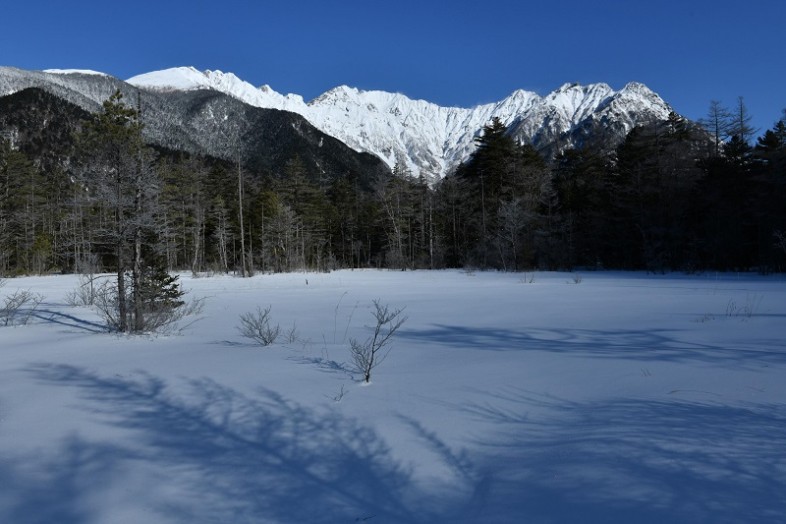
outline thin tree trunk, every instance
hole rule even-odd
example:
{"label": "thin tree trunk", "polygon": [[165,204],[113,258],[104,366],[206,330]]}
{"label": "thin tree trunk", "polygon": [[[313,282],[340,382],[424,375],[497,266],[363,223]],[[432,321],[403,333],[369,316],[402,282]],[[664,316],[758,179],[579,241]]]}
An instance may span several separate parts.
{"label": "thin tree trunk", "polygon": [[240,233],[242,274],[244,278],[248,276],[247,271],[244,227],[243,204],[243,195],[242,172],[239,160],[238,161],[238,194],[239,216]]}

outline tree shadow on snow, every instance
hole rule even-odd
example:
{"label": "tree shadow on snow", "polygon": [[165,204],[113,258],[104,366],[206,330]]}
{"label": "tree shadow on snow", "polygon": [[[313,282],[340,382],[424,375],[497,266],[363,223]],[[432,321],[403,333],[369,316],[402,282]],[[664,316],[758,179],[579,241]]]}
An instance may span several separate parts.
{"label": "tree shadow on snow", "polygon": [[99,491],[120,474],[119,464],[130,458],[127,451],[111,445],[84,442],[76,438],[68,438],[57,450],[56,457],[46,458],[39,456],[10,459],[0,458],[0,522],[26,524],[79,524],[96,520],[89,505],[89,496]]}
{"label": "tree shadow on snow", "polygon": [[99,323],[78,318],[79,317],[48,309],[38,309],[31,311],[32,316],[48,323],[56,324],[79,329],[95,333],[101,333],[109,331],[108,327],[104,324]]}
{"label": "tree shadow on snow", "polygon": [[[402,415],[399,419],[453,475],[456,482],[430,486],[415,486],[412,473],[393,458],[382,435],[334,411],[309,409],[264,389],[251,397],[207,379],[174,385],[142,372],[131,377],[104,376],[70,365],[37,365],[28,371],[43,383],[77,389],[92,419],[122,431],[125,439],[107,443],[72,436],[50,455],[0,460],[0,521],[21,524],[101,522],[95,502],[126,488],[128,476],[143,480],[134,484],[131,504],[147,505],[150,522],[228,523],[293,522],[323,523],[362,522],[421,524],[436,522],[483,523],[759,523],[780,522],[786,511],[786,453],[786,415],[782,405],[691,402],[670,397],[577,402],[515,389],[472,395],[478,400],[444,405],[489,433],[479,433],[461,449],[452,449],[425,421]],[[158,478],[161,485],[143,488]]]}
{"label": "tree shadow on snow", "polygon": [[763,339],[748,341],[749,345],[758,346],[762,349],[748,349],[725,347],[709,344],[702,344],[680,340],[678,330],[655,329],[649,330],[534,329],[518,330],[499,328],[483,328],[438,324],[429,329],[419,330],[402,330],[398,335],[402,338],[450,347],[492,351],[539,351],[646,361],[672,361],[676,362],[694,360],[712,363],[732,363],[739,365],[767,362],[786,362],[786,352],[783,348],[783,341]]}
{"label": "tree shadow on snow", "polygon": [[477,486],[486,486],[478,506],[483,508],[481,522],[508,522],[509,515],[518,515],[533,523],[585,522],[590,523],[781,523],[786,511],[786,453],[786,415],[781,404],[753,404],[735,407],[719,404],[664,400],[625,400],[594,402],[572,402],[522,391],[509,391],[501,395],[491,395],[488,402],[453,406],[475,418],[495,424],[495,435],[478,439],[473,457]]}
{"label": "tree shadow on snow", "polygon": [[[324,523],[356,522],[371,518],[375,522],[420,523],[433,522],[442,504],[436,500],[424,505],[418,493],[412,493],[410,472],[393,459],[384,440],[371,429],[331,411],[320,412],[295,404],[272,391],[262,390],[252,398],[208,379],[190,381],[178,394],[161,379],[140,372],[132,377],[102,376],[78,367],[62,365],[37,365],[28,371],[41,382],[78,389],[85,409],[105,425],[129,431],[131,444],[102,444],[74,437],[50,458],[28,457],[16,462],[0,461],[0,521],[27,524],[50,522],[73,524],[94,520],[88,501],[97,499],[108,484],[123,485],[123,471],[142,467],[165,478],[165,489],[152,491],[156,515],[178,522],[220,523],[295,522]],[[181,493],[176,498],[165,492]]]}

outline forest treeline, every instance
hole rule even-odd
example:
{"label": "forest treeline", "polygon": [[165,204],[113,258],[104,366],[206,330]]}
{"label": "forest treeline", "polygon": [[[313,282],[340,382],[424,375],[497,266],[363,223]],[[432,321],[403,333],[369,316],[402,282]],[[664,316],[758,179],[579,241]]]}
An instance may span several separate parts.
{"label": "forest treeline", "polygon": [[701,127],[673,114],[665,121],[633,129],[616,149],[590,142],[546,160],[531,145],[515,143],[498,119],[486,125],[477,139],[477,151],[451,175],[432,185],[398,167],[370,183],[365,173],[311,173],[295,154],[280,172],[257,172],[235,162],[152,149],[143,143],[138,111],[117,95],[104,103],[104,111],[72,126],[58,155],[44,155],[36,147],[18,148],[8,136],[0,140],[0,275],[117,270],[143,266],[179,270],[250,273],[368,267],[403,268],[469,267],[508,270],[593,268],[662,271],[746,270],[786,271],[786,116],[756,138],[742,100],[733,112],[714,102]]}

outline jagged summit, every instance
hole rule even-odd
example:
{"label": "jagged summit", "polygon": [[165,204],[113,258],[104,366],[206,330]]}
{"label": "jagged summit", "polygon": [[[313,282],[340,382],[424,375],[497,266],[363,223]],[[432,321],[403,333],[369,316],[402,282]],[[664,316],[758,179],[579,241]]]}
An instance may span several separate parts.
{"label": "jagged summit", "polygon": [[470,108],[442,107],[424,100],[413,100],[402,94],[379,91],[366,91],[344,85],[338,86],[307,102],[300,96],[280,94],[267,85],[257,88],[232,74],[218,71],[201,71],[186,67],[144,74],[128,79],[129,83],[144,89],[172,90],[212,89],[228,94],[253,106],[286,110],[300,114],[325,133],[335,136],[357,150],[372,153],[382,158],[390,167],[399,162],[414,174],[437,178],[444,176],[474,150],[474,139],[491,118],[499,118],[519,140],[533,143],[539,147],[550,147],[556,140],[566,147],[574,144],[571,134],[605,118],[615,118],[616,133],[625,133],[636,125],[658,119],[666,118],[671,108],[643,84],[631,82],[617,92],[605,83],[588,84],[566,83],[544,97],[526,90],[517,90],[503,100]]}
{"label": "jagged summit", "polygon": [[[475,150],[475,139],[494,117],[509,127],[512,136],[522,143],[531,143],[548,155],[601,137],[604,144],[613,148],[634,126],[666,119],[671,107],[644,84],[632,81],[617,91],[605,83],[588,84],[568,83],[543,96],[527,90],[517,90],[502,100],[470,107],[445,107],[423,100],[414,100],[403,94],[376,90],[367,91],[344,85],[336,87],[309,101],[296,94],[281,94],[268,85],[257,87],[231,73],[214,70],[201,71],[193,67],[179,67],[137,75],[126,82],[93,71],[68,69],[43,71],[28,71],[0,66],[0,96],[31,86],[44,87],[88,110],[98,110],[101,102],[117,89],[133,92],[139,90],[164,96],[212,91],[258,108],[284,110],[301,115],[319,130],[340,140],[357,151],[371,153],[382,159],[390,168],[397,163],[414,175],[434,179],[444,177]],[[196,141],[210,143],[204,136]],[[166,123],[159,124],[162,134]],[[162,105],[162,118],[167,118]]]}

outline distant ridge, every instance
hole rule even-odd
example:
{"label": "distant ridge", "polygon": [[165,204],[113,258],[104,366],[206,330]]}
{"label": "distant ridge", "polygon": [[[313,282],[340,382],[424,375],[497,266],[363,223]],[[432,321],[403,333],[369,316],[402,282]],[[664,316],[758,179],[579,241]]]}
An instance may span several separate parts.
{"label": "distant ridge", "polygon": [[[0,97],[28,87],[42,88],[89,111],[99,111],[101,102],[119,89],[131,98],[140,93],[145,110],[146,132],[153,141],[172,148],[205,153],[229,159],[234,147],[227,133],[263,132],[268,118],[241,108],[247,107],[295,113],[326,135],[337,139],[356,151],[375,155],[391,168],[397,163],[412,174],[433,181],[451,172],[475,150],[475,139],[493,118],[499,118],[518,142],[532,144],[548,157],[568,148],[590,143],[612,148],[619,144],[633,127],[666,119],[672,108],[656,94],[642,83],[631,82],[618,91],[603,83],[584,85],[569,83],[544,96],[519,89],[501,101],[468,108],[444,107],[422,100],[413,100],[402,94],[382,91],[365,91],[346,86],[336,87],[310,101],[297,94],[280,94],[267,85],[256,87],[232,74],[219,71],[200,71],[192,67],[180,67],[138,75],[125,81],[95,71],[74,69],[28,71],[10,67],[0,67]],[[198,95],[206,92],[227,97],[235,103]],[[247,151],[257,141],[256,137],[243,135]],[[305,128],[294,120],[291,127],[296,132]],[[317,145],[325,140],[313,138]],[[254,122],[246,121],[250,114]]]}
{"label": "distant ridge", "polygon": [[586,85],[566,84],[544,96],[518,89],[502,101],[469,108],[444,107],[422,100],[413,100],[401,94],[381,91],[365,91],[346,86],[339,86],[308,102],[296,94],[282,95],[268,86],[255,87],[232,74],[219,71],[200,71],[192,67],[180,67],[139,75],[129,79],[129,83],[143,89],[163,91],[180,91],[208,89],[225,93],[253,106],[297,112],[322,131],[338,138],[356,150],[372,153],[380,157],[391,167],[396,163],[409,169],[412,174],[435,178],[443,177],[474,151],[474,139],[492,118],[499,118],[520,142],[530,142],[550,155],[566,147],[579,145],[590,134],[602,127],[607,139],[618,142],[635,126],[667,118],[672,108],[645,85],[631,82],[618,91],[603,83]]}

